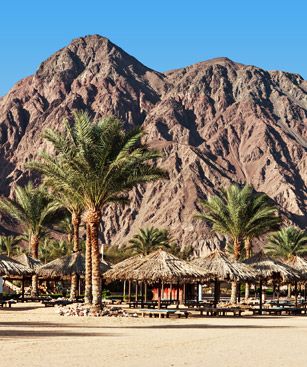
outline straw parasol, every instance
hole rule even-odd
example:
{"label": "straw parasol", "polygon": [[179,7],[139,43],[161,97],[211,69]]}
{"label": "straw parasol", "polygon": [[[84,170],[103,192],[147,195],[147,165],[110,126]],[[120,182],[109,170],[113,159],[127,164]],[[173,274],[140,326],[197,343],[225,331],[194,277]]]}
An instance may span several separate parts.
{"label": "straw parasol", "polygon": [[[85,260],[84,256],[81,252],[77,252],[70,255],[67,255],[56,259],[40,267],[37,272],[39,276],[48,279],[71,276],[71,275],[76,274],[80,276],[84,275],[85,271]],[[101,272],[103,273],[110,268],[109,264],[105,261],[101,261]]]}
{"label": "straw parasol", "polygon": [[209,273],[213,274],[213,278],[222,281],[250,281],[255,280],[257,275],[253,269],[245,264],[230,260],[226,253],[220,250],[216,249],[211,253],[208,256],[194,259],[191,263],[203,269]]}
{"label": "straw parasol", "polygon": [[33,274],[33,271],[29,268],[23,265],[19,262],[9,257],[4,255],[0,255],[0,276],[20,276],[29,275]]}
{"label": "straw parasol", "polygon": [[304,280],[306,280],[307,278],[307,261],[303,258],[299,256],[292,256],[287,262],[287,264],[299,272]]}
{"label": "straw parasol", "polygon": [[124,280],[132,280],[127,278],[127,274],[131,271],[138,267],[140,263],[144,257],[144,255],[137,255],[130,257],[110,267],[112,268],[105,272],[103,276],[105,280],[109,281]]}
{"label": "straw parasol", "polygon": [[197,266],[180,259],[173,255],[160,249],[146,256],[138,255],[128,259],[114,266],[115,267],[104,274],[105,279],[110,280],[117,280],[140,281],[147,283],[158,283],[158,309],[161,305],[161,292],[162,282],[173,283],[184,283],[198,281],[208,277],[208,274]]}
{"label": "straw parasol", "polygon": [[42,262],[38,259],[33,258],[33,257],[26,253],[23,253],[23,254],[16,256],[13,258],[23,265],[35,271],[36,270],[41,266],[42,266]]}
{"label": "straw parasol", "polygon": [[290,266],[276,259],[270,257],[262,252],[259,252],[252,257],[248,259],[244,260],[244,263],[249,265],[253,267],[257,273],[259,278],[266,280],[272,279],[274,281],[281,281],[285,283],[293,281],[298,281],[300,278],[300,274],[297,270]]}
{"label": "straw parasol", "polygon": [[197,266],[180,259],[173,255],[160,249],[146,256],[138,255],[128,259],[116,265],[110,270],[105,273],[104,277],[109,280],[128,280],[145,281],[150,283],[165,282],[169,283],[180,282],[196,281],[201,279],[208,278],[208,274]]}

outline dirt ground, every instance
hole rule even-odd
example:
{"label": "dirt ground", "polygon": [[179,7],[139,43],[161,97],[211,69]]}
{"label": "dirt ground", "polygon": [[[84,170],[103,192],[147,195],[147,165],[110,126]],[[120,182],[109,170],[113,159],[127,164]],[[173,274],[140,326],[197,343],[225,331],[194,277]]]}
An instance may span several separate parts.
{"label": "dirt ground", "polygon": [[218,318],[161,319],[104,317],[100,318],[86,317],[64,317],[57,314],[54,308],[45,308],[35,303],[13,305],[12,309],[0,309],[0,351],[1,361],[0,366],[21,367],[63,366],[86,367],[120,366],[124,367],[137,366],[152,367],[172,366],[261,367],[271,366],[286,367],[306,367],[307,323],[307,316],[289,317],[272,317],[264,316],[235,318],[231,317]]}

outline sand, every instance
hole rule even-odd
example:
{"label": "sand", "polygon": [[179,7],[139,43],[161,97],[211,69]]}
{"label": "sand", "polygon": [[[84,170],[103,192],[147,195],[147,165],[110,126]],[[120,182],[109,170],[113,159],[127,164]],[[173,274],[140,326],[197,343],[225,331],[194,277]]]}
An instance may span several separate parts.
{"label": "sand", "polygon": [[12,309],[0,309],[0,366],[21,367],[52,366],[97,367],[111,366],[134,367],[186,366],[245,367],[287,366],[306,367],[307,363],[305,353],[307,342],[307,317],[272,317],[212,318],[166,319],[120,318],[109,317],[97,318],[65,317],[57,315],[54,308],[45,308],[33,303],[14,305]]}

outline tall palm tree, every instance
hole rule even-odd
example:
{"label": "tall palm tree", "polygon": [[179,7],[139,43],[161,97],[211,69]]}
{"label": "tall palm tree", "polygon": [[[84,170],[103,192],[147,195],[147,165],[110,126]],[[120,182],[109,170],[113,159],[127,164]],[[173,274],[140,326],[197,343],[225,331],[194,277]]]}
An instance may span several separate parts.
{"label": "tall palm tree", "polygon": [[[238,261],[240,258],[244,243],[245,243],[246,256],[249,257],[251,252],[251,242],[252,238],[262,235],[275,227],[280,223],[280,219],[277,214],[277,210],[275,206],[271,204],[268,197],[264,194],[254,193],[253,188],[246,184],[242,189],[238,185],[232,184],[226,190],[222,190],[220,195],[213,196],[209,197],[207,201],[202,201],[203,211],[197,217],[210,223],[214,231],[226,236],[231,239],[234,257]],[[235,303],[236,297],[236,283],[233,283],[231,301]]]}
{"label": "tall palm tree", "polygon": [[151,252],[159,248],[168,248],[170,240],[168,231],[159,229],[158,228],[150,227],[151,228],[140,229],[138,234],[134,235],[134,237],[129,241],[130,245],[129,248],[135,253],[140,254],[147,255]]}
{"label": "tall palm tree", "polygon": [[92,302],[95,309],[101,308],[100,261],[98,238],[99,224],[102,219],[101,209],[111,203],[128,203],[127,195],[130,190],[139,184],[153,181],[165,176],[165,172],[153,164],[153,160],[160,158],[160,153],[150,149],[140,141],[143,135],[142,129],[138,128],[126,133],[123,129],[123,125],[115,118],[105,118],[94,123],[86,113],[75,113],[73,126],[66,123],[64,134],[48,129],[43,136],[53,145],[56,156],[51,156],[46,153],[42,154],[40,162],[32,164],[32,168],[39,169],[47,179],[61,190],[79,197],[85,208],[84,218],[87,225],[87,251],[86,258],[92,262],[87,261],[86,279],[91,271],[92,279]]}
{"label": "tall palm tree", "polygon": [[279,257],[289,261],[290,257],[304,255],[307,253],[307,233],[299,228],[292,226],[282,228],[277,232],[273,233],[268,239],[268,243],[265,247],[265,252],[272,256]]}
{"label": "tall palm tree", "polygon": [[[47,227],[57,219],[54,215],[57,211],[59,207],[47,194],[43,187],[39,187],[35,188],[31,183],[24,187],[17,186],[14,192],[14,199],[5,198],[1,198],[0,203],[0,211],[1,211],[15,220],[21,225],[26,233],[29,240],[29,247],[33,258],[38,259],[38,254],[39,242],[42,236],[45,234]],[[33,274],[32,281],[32,294],[33,296],[37,295],[37,276]]]}

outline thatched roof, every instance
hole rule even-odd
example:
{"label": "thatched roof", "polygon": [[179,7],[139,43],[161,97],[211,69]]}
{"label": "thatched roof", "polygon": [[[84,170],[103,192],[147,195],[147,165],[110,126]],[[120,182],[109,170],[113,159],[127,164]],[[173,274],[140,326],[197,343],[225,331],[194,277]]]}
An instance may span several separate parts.
{"label": "thatched roof", "polygon": [[307,260],[299,256],[293,256],[289,261],[288,259],[287,264],[296,270],[299,271],[302,277],[302,278],[307,279]]}
{"label": "thatched roof", "polygon": [[208,256],[194,259],[192,263],[198,266],[208,272],[212,274],[217,279],[221,281],[251,281],[256,279],[256,274],[254,270],[250,267],[246,265],[232,260],[227,256],[225,252],[217,249],[212,252]]}
{"label": "thatched roof", "polygon": [[33,274],[33,271],[29,268],[23,265],[17,261],[4,255],[0,255],[0,276],[25,276]]}
{"label": "thatched roof", "polygon": [[[85,257],[80,251],[71,255],[67,255],[60,258],[54,260],[42,266],[38,269],[37,274],[41,277],[48,279],[59,277],[71,276],[73,274],[84,275],[85,271]],[[101,265],[101,272],[104,272],[110,268],[109,264],[102,260]]]}
{"label": "thatched roof", "polygon": [[196,266],[178,258],[171,254],[160,249],[146,256],[139,255],[125,260],[115,266],[104,274],[104,278],[110,281],[113,280],[132,280],[145,281],[151,283],[155,283],[160,281],[169,282],[184,282],[202,280],[209,277],[207,273]]}
{"label": "thatched roof", "polygon": [[33,270],[35,270],[42,265],[42,262],[38,259],[36,259],[29,255],[29,254],[24,253],[22,254],[13,258],[23,265]]}
{"label": "thatched roof", "polygon": [[258,274],[259,278],[266,279],[264,280],[280,278],[283,282],[287,282],[297,280],[299,280],[300,276],[299,272],[292,267],[276,259],[270,257],[262,252],[259,252],[252,257],[248,259],[244,260],[244,263],[250,265],[255,269]]}

